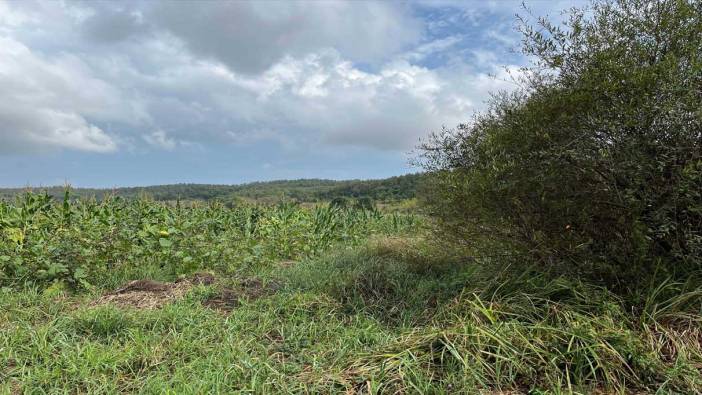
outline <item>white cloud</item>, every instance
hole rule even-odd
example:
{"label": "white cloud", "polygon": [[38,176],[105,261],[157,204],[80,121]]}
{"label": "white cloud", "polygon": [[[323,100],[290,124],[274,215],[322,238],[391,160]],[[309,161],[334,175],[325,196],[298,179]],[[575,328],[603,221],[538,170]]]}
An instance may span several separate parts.
{"label": "white cloud", "polygon": [[412,50],[405,55],[404,58],[410,61],[414,61],[414,62],[423,60],[430,55],[448,50],[463,41],[464,37],[457,35],[452,35],[423,44]]}
{"label": "white cloud", "polygon": [[[80,65],[72,59],[65,57],[54,63],[48,62],[31,52],[29,48],[12,39],[0,37],[0,114],[0,152],[17,152],[55,148],[65,148],[88,151],[103,152],[114,151],[117,147],[115,140],[100,128],[86,120],[86,115],[96,115],[110,118],[111,112],[103,107],[111,102],[110,95],[116,94],[109,87],[98,80],[80,74]],[[76,109],[81,107],[86,110],[80,112]]]}
{"label": "white cloud", "polygon": [[29,20],[28,16],[20,12],[18,12],[11,7],[9,3],[0,1],[0,32],[7,32],[16,27],[25,23]]}
{"label": "white cloud", "polygon": [[101,129],[88,123],[85,119],[76,114],[47,109],[34,109],[18,108],[11,112],[0,108],[0,121],[5,125],[0,128],[0,136],[5,144],[0,150],[13,153],[24,152],[30,150],[43,150],[49,148],[65,148],[85,151],[100,152],[110,152],[116,150],[117,146],[114,140]]}
{"label": "white cloud", "polygon": [[[4,3],[0,0],[0,153],[60,149],[107,152],[126,146],[140,145],[147,149],[173,150],[193,144],[253,144],[268,140],[290,150],[308,150],[315,144],[350,145],[390,150],[407,150],[429,131],[466,121],[494,89],[513,89],[501,73],[498,55],[483,48],[467,48],[471,38],[463,34],[424,38],[425,27],[409,7],[398,3],[345,2],[277,3],[275,8],[264,2],[238,2]],[[463,50],[468,56],[428,66],[423,62]],[[490,78],[487,73],[499,74],[499,79]]]}
{"label": "white cloud", "polygon": [[[444,125],[452,126],[469,118],[473,110],[480,108],[489,91],[514,88],[508,83],[484,73],[471,73],[469,69],[446,69],[432,70],[401,60],[388,63],[375,73],[361,71],[333,50],[297,59],[288,57],[256,78],[235,76],[235,84],[255,95],[258,112],[249,114],[250,123],[264,125],[269,129],[285,131],[288,135],[297,130],[306,132],[304,136],[296,137],[319,142],[367,146],[384,149],[405,150],[415,145],[419,137]],[[494,67],[492,73],[500,73],[501,69]]]}

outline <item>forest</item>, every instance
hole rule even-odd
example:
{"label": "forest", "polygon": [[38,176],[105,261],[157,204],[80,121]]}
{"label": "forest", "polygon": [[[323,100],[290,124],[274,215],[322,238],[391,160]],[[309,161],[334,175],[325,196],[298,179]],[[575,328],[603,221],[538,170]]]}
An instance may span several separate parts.
{"label": "forest", "polygon": [[[344,181],[313,179],[284,180],[232,185],[179,184],[142,187],[120,187],[108,189],[82,188],[74,188],[69,186],[72,198],[94,198],[101,200],[108,196],[131,198],[143,197],[161,201],[192,200],[231,202],[241,199],[266,203],[274,203],[286,200],[306,203],[328,201],[338,198],[346,198],[355,199],[366,198],[382,202],[390,202],[415,198],[419,183],[424,175],[417,173],[376,180],[348,180]],[[36,192],[45,192],[57,199],[63,198],[66,186],[49,186],[47,187],[13,188],[0,188],[0,198],[11,199],[29,190]]]}

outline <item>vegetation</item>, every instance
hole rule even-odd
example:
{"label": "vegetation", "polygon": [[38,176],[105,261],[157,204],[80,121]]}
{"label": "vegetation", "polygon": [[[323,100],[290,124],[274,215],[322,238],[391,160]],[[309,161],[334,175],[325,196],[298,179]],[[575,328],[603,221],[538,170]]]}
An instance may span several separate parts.
{"label": "vegetation", "polygon": [[677,0],[637,1],[595,2],[590,11],[574,10],[564,26],[556,26],[541,18],[539,27],[524,26],[524,53],[536,59],[534,67],[523,70],[522,89],[512,94],[496,95],[489,111],[453,131],[436,134],[424,146],[424,166],[438,175],[428,202],[432,214],[441,220],[444,231],[477,246],[481,244],[516,252],[524,262],[536,262],[552,269],[591,275],[609,285],[637,288],[654,273],[662,271],[681,279],[702,266],[702,90],[702,2]]}
{"label": "vegetation", "polygon": [[[194,200],[218,200],[225,203],[237,202],[242,200],[270,204],[282,201],[313,202],[324,202],[335,198],[360,199],[368,199],[379,202],[390,202],[415,198],[419,184],[425,175],[419,174],[406,175],[377,180],[351,180],[341,181],[309,179],[260,182],[238,185],[181,184],[105,189],[83,188],[72,188],[71,195],[75,198],[89,198],[94,197],[99,200],[109,197],[121,197],[133,199],[141,197],[148,197],[159,201]],[[43,188],[10,188],[0,189],[0,198],[11,199],[33,189],[41,192],[45,192],[57,199],[63,198],[65,186],[55,186]]]}
{"label": "vegetation", "polygon": [[[95,302],[130,277],[173,281],[179,264],[163,267],[155,261],[105,272],[90,292],[72,293],[60,288],[26,288],[19,292],[5,290],[0,300],[0,389],[19,392],[160,393],[167,389],[175,393],[249,392],[260,393],[465,393],[505,391],[566,393],[625,392],[695,393],[701,390],[700,314],[695,315],[702,292],[696,282],[651,284],[640,310],[632,312],[620,297],[605,289],[565,277],[549,277],[537,270],[518,270],[491,262],[466,262],[461,252],[424,238],[377,236],[360,248],[336,248],[327,253],[289,265],[274,264],[218,276],[217,283],[196,285],[181,297],[154,309]],[[213,308],[210,302],[227,290],[232,294],[228,310]],[[258,281],[266,292],[246,288]]]}
{"label": "vegetation", "polygon": [[[535,67],[523,71],[522,91],[496,96],[490,111],[454,131],[437,134],[424,145],[422,162],[430,173],[369,182],[292,181],[233,186],[173,186],[99,194],[78,190],[95,198],[26,193],[0,203],[0,393],[532,393],[702,393],[702,112],[702,47],[702,2],[677,0],[636,1],[595,3],[590,11],[574,10],[563,28],[540,19],[541,29],[524,26],[526,54],[538,59]],[[412,205],[399,201],[400,211],[377,210],[379,202],[413,197],[420,181],[424,182],[421,213],[404,212]]]}
{"label": "vegetation", "polygon": [[399,232],[415,226],[417,221],[413,215],[383,214],[373,209],[350,209],[327,205],[304,210],[290,203],[272,207],[245,206],[229,209],[217,203],[196,203],[189,206],[159,204],[143,200],[107,199],[100,202],[93,200],[71,201],[67,190],[62,204],[54,204],[48,195],[26,194],[14,204],[0,202],[0,286],[35,285],[63,282],[67,285],[87,288],[100,281],[107,273],[132,267],[155,265],[172,271],[173,275],[193,272],[201,268],[216,269],[225,274],[285,259],[298,259],[314,255],[340,242],[353,245],[374,234]]}

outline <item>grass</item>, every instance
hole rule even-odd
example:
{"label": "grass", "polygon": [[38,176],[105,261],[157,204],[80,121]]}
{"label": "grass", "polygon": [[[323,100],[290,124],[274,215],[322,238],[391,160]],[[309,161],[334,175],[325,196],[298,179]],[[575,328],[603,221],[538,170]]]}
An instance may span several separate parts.
{"label": "grass", "polygon": [[[112,306],[88,306],[104,289],[75,293],[63,289],[8,291],[0,294],[0,393],[428,393],[681,393],[702,392],[702,291],[694,280],[686,284],[666,281],[655,283],[637,298],[628,299],[587,283],[543,274],[537,270],[512,270],[509,266],[461,261],[461,253],[415,237],[378,237],[352,249],[341,248],[288,265],[269,265],[244,275],[279,284],[275,291],[256,297],[243,297],[231,312],[207,308],[202,303],[239,280],[221,273],[217,284],[194,286],[185,297],[156,310],[141,310]],[[147,266],[106,276],[103,283],[113,285],[130,278],[176,279],[171,271]]]}

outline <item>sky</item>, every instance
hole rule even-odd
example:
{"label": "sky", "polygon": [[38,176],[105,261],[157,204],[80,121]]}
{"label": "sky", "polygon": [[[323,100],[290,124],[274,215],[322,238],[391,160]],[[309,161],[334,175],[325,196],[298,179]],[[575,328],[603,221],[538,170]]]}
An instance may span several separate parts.
{"label": "sky", "polygon": [[[273,2],[144,1],[80,2],[62,1],[0,0],[0,186],[11,187],[69,184],[81,187],[105,187],[185,183],[234,184],[253,181],[307,178],[344,179],[382,178],[420,170],[407,164],[417,143],[431,132],[469,121],[474,112],[484,109],[490,92],[515,89],[511,76],[529,61],[519,54],[520,36],[516,30],[516,14],[526,15],[519,1],[450,1],[378,2],[348,1]],[[560,11],[579,4],[572,1],[525,1],[532,14],[560,19]]]}

